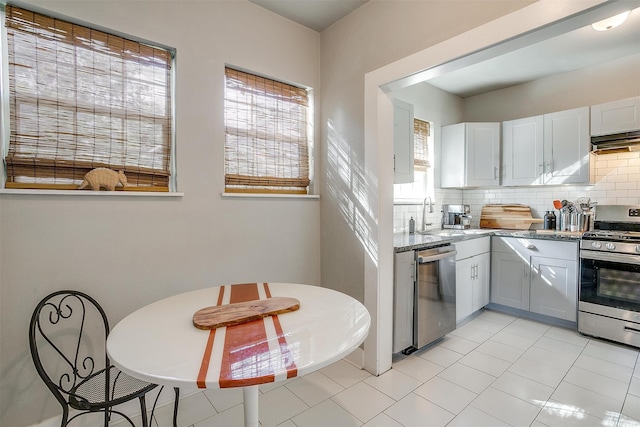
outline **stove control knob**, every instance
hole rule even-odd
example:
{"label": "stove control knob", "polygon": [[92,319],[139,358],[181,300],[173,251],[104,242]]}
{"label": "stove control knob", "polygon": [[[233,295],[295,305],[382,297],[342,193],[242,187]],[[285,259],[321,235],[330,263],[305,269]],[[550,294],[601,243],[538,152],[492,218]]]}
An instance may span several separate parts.
{"label": "stove control knob", "polygon": [[602,243],[597,242],[593,242],[592,241],[591,246],[596,249],[600,249],[602,245],[600,244]]}
{"label": "stove control knob", "polygon": [[607,249],[610,250],[614,250],[616,246],[614,245],[616,244],[611,243],[607,243],[606,246]]}

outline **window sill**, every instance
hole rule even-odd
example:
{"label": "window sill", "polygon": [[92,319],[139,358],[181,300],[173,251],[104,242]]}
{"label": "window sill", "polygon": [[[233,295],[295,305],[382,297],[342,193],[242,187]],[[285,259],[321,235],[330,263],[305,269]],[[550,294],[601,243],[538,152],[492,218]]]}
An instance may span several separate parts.
{"label": "window sill", "polygon": [[297,194],[267,194],[245,193],[222,193],[221,196],[223,198],[231,198],[254,199],[292,199],[315,200],[319,200],[320,196],[319,195]]}
{"label": "window sill", "polygon": [[180,197],[184,196],[184,193],[178,192],[152,192],[120,191],[115,191],[67,190],[44,190],[22,189],[0,189],[0,195],[31,195],[76,196],[88,196],[111,197]]}

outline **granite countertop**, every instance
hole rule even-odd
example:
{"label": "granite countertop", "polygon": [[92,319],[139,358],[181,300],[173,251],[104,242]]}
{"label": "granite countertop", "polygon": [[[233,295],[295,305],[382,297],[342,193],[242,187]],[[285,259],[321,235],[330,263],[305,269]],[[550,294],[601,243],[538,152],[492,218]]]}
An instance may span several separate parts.
{"label": "granite countertop", "polygon": [[568,241],[579,241],[581,234],[579,233],[555,232],[546,230],[516,230],[494,229],[477,229],[455,230],[450,229],[442,230],[435,229],[426,234],[394,233],[394,252],[403,252],[430,248],[493,235],[507,237]]}

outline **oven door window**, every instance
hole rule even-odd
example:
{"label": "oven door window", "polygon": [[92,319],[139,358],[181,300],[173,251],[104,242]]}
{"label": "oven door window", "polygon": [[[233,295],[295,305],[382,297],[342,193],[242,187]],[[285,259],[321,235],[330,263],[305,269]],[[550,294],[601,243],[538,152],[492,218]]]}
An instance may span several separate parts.
{"label": "oven door window", "polygon": [[633,311],[640,311],[640,265],[590,259],[582,259],[580,288],[580,301]]}

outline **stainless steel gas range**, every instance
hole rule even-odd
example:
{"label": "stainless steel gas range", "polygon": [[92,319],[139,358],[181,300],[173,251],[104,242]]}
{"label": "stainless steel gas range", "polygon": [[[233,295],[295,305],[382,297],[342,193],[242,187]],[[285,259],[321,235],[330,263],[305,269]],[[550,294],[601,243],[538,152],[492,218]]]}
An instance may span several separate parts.
{"label": "stainless steel gas range", "polygon": [[583,233],[580,245],[580,286],[578,310],[578,329],[581,333],[611,340],[640,348],[640,206],[597,205],[593,230]]}

